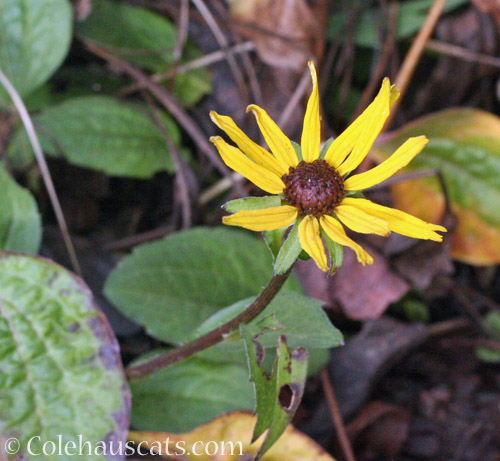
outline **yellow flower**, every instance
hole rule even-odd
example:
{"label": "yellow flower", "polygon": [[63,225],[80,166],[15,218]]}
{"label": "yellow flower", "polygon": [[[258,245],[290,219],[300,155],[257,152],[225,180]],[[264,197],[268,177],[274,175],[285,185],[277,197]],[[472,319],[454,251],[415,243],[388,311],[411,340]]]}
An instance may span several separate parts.
{"label": "yellow flower", "polygon": [[271,153],[248,138],[230,117],[211,112],[211,120],[228,135],[238,147],[227,144],[219,135],[211,138],[226,165],[236,171],[268,193],[277,194],[281,197],[281,205],[263,209],[242,210],[223,218],[224,224],[243,227],[255,231],[270,231],[290,226],[297,220],[300,245],[314,260],[320,269],[328,271],[328,262],[321,236],[322,232],[336,243],[351,248],[356,253],[358,261],[364,264],[373,264],[373,258],[359,245],[347,236],[342,224],[359,233],[371,233],[386,236],[392,231],[415,238],[442,241],[442,236],[435,231],[447,231],[444,227],[428,223],[401,211],[376,204],[366,199],[354,197],[354,193],[371,187],[387,179],[407,164],[423,149],[427,142],[426,136],[410,138],[394,152],[391,157],[368,171],[347,177],[363,161],[383,127],[393,103],[400,94],[386,77],[377,96],[361,115],[329,145],[322,159],[320,155],[320,127],[319,96],[315,64],[309,62],[313,86],[304,118],[301,145],[302,161],[298,156],[291,142],[263,109],[253,104],[247,108],[255,117]]}

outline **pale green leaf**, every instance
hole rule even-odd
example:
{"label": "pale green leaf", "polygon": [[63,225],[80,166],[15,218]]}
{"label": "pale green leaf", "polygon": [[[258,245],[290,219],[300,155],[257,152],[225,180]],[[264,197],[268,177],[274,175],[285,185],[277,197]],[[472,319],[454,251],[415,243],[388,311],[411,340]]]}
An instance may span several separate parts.
{"label": "pale green leaf", "polygon": [[37,253],[40,245],[41,237],[41,221],[36,202],[28,190],[22,188],[11,177],[2,164],[0,164],[0,248],[6,250],[14,250],[27,253]]}
{"label": "pale green leaf", "polygon": [[[68,0],[0,0],[0,67],[22,97],[43,84],[61,64],[67,54],[72,38],[72,9]],[[0,85],[0,103],[12,104],[10,98]]]}

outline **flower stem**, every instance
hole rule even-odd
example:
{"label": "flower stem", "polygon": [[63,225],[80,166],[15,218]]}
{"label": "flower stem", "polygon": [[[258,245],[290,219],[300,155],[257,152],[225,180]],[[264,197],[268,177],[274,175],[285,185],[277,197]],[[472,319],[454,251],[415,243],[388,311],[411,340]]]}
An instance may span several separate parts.
{"label": "flower stem", "polygon": [[227,335],[237,330],[240,324],[248,323],[259,315],[269,304],[280,290],[290,274],[291,268],[283,274],[274,275],[267,285],[260,294],[246,309],[233,319],[202,336],[182,346],[155,357],[150,360],[131,367],[126,370],[127,377],[131,380],[140,379],[162,368],[180,361],[222,341]]}

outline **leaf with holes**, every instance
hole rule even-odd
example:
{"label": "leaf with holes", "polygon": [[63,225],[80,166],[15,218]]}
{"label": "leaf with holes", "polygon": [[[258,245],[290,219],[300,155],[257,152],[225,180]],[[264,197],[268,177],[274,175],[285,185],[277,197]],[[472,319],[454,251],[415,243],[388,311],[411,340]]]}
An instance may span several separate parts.
{"label": "leaf with holes", "polygon": [[[442,172],[450,198],[452,208],[458,218],[458,226],[452,236],[452,245],[451,254],[455,259],[471,264],[483,265],[500,263],[500,118],[484,111],[472,109],[453,109],[440,112],[421,118],[397,131],[390,139],[376,146],[374,154],[380,160],[386,158],[409,137],[424,134],[429,138],[429,142],[424,150],[411,162],[406,171],[436,169]],[[436,177],[431,177],[402,182],[393,186],[394,206],[430,222],[439,223],[444,213],[444,197]]]}
{"label": "leaf with holes", "polygon": [[[60,65],[68,52],[72,37],[72,9],[68,0],[1,0],[0,5],[0,68],[23,97],[44,83]],[[4,89],[0,85],[0,101],[10,105],[11,101]]]}
{"label": "leaf with holes", "polygon": [[291,353],[287,345],[285,336],[279,336],[276,357],[271,376],[267,375],[261,366],[265,356],[265,350],[258,340],[260,333],[254,335],[260,328],[241,325],[240,330],[245,342],[250,372],[256,395],[256,408],[257,420],[252,439],[252,443],[266,431],[268,432],[256,456],[256,460],[260,459],[279,438],[283,433],[293,417],[302,399],[307,373],[308,354],[304,348],[298,348]]}
{"label": "leaf with holes", "polygon": [[[33,117],[44,151],[52,156],[62,156],[75,165],[103,171],[109,175],[148,178],[158,171],[166,170],[174,173],[174,166],[163,135],[150,117],[139,107],[126,104],[108,96],[86,96],[67,100],[60,104],[50,107]],[[8,147],[7,153],[16,167],[26,165],[33,158],[30,145],[24,129],[20,128],[15,134]],[[164,125],[174,143],[179,144],[180,134],[176,125],[168,116],[162,115]]]}
{"label": "leaf with holes", "polygon": [[[59,437],[65,443],[78,445],[80,436],[94,448],[98,442],[109,447],[111,441],[124,443],[128,429],[130,397],[120,361],[118,344],[106,320],[95,304],[91,292],[81,280],[56,264],[40,258],[0,251],[0,368],[2,372],[0,379],[0,440],[15,437],[20,440],[22,450],[30,460],[40,458],[27,453],[27,443],[32,437],[31,453],[41,453],[43,443],[50,441],[57,445]],[[122,459],[119,455],[107,458],[97,454],[85,458],[89,460]]]}
{"label": "leaf with holes", "polygon": [[[262,241],[243,231],[223,227],[215,228],[198,227],[194,229],[176,233],[155,242],[137,246],[132,254],[122,259],[105,283],[105,292],[108,299],[126,315],[146,328],[149,334],[168,343],[181,343],[204,321],[219,310],[245,298],[258,295],[273,275],[269,252]],[[285,289],[301,291],[293,275],[285,284]]]}
{"label": "leaf with holes", "polygon": [[15,250],[28,253],[37,253],[40,244],[41,236],[41,221],[36,202],[30,192],[19,186],[11,177],[2,164],[0,164],[0,248],[6,250]]}

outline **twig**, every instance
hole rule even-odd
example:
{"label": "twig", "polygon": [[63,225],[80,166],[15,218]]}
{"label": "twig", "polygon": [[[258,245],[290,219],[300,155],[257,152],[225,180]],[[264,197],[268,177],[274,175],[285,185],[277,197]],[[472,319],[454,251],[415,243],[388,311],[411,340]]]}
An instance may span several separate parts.
{"label": "twig", "polygon": [[201,193],[199,200],[200,205],[205,205],[213,199],[227,190],[235,183],[241,183],[244,179],[244,177],[238,173],[232,173],[230,178],[224,178],[220,180],[208,189]]}
{"label": "twig", "polygon": [[189,0],[181,0],[180,12],[177,24],[177,31],[178,29],[176,45],[173,52],[173,56],[176,63],[180,60],[184,47],[186,43],[188,34],[189,16]]}
{"label": "twig", "polygon": [[162,368],[182,360],[220,342],[231,333],[237,330],[240,324],[244,324],[249,322],[259,315],[269,304],[274,298],[290,275],[291,268],[286,273],[273,276],[269,283],[255,300],[242,312],[236,317],[219,327],[196,339],[184,345],[156,357],[151,360],[129,368],[127,369],[126,374],[130,380],[140,379]]}
{"label": "twig", "polygon": [[[191,0],[198,10],[204,19],[206,23],[212,32],[216,40],[221,47],[222,48],[226,48],[230,45],[228,41],[211,12],[203,0]],[[247,94],[247,88],[245,84],[243,76],[233,55],[227,52],[226,58],[242,94]]]}
{"label": "twig", "polygon": [[196,124],[175,99],[167,90],[154,82],[144,73],[127,62],[109,53],[94,43],[86,39],[82,39],[87,49],[96,55],[112,63],[118,68],[128,74],[142,86],[148,90],[172,115],[191,137],[201,150],[210,160],[215,167],[226,177],[229,173],[229,169],[223,164],[221,160]]}
{"label": "twig", "polygon": [[112,242],[105,245],[105,248],[109,251],[122,251],[143,243],[151,241],[156,240],[165,236],[174,231],[173,226],[164,227],[155,229],[118,240]]}
{"label": "twig", "polygon": [[191,201],[186,173],[187,166],[184,161],[177,147],[171,138],[150,96],[146,92],[142,92],[144,99],[150,108],[152,114],[153,120],[164,137],[167,149],[170,151],[173,160],[176,173],[176,183],[178,187],[179,195],[179,199],[181,203],[182,215],[182,228],[186,229],[190,227],[192,218]]}
{"label": "twig", "polygon": [[474,52],[468,49],[452,44],[437,40],[429,40],[426,46],[427,49],[458,58],[465,61],[500,68],[500,58],[480,53]]}
{"label": "twig", "polygon": [[325,394],[330,412],[336,431],[336,433],[346,461],[355,461],[354,453],[343,422],[335,396],[333,387],[329,377],[327,368],[325,367],[321,369],[320,374],[323,390]]}
{"label": "twig", "polygon": [[433,31],[443,11],[446,0],[436,0],[427,15],[425,20],[421,27],[419,32],[412,44],[406,56],[395,80],[396,85],[400,91],[400,96],[393,106],[385,125],[385,129],[389,128],[393,120],[398,108],[401,103],[420,58]]}
{"label": "twig", "polygon": [[25,128],[32,147],[53,208],[69,257],[72,266],[74,271],[77,275],[82,276],[81,268],[72,242],[64,215],[52,180],[51,175],[30,116],[22,100],[17,91],[0,68],[0,82],[5,88],[12,100],[17,110]]}

